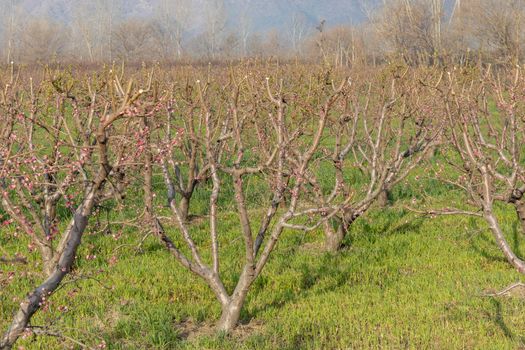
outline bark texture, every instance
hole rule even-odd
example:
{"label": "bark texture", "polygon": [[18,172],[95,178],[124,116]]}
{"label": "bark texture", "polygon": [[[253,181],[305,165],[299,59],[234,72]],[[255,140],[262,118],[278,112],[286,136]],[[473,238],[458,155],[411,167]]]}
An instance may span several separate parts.
{"label": "bark texture", "polygon": [[53,270],[47,279],[35,289],[20,303],[20,307],[13,319],[9,328],[5,333],[0,343],[0,350],[11,349],[17,340],[27,328],[32,317],[45,301],[57,288],[63,279],[70,271],[74,261],[76,252],[88,222],[88,218],[93,208],[94,196],[93,191],[84,204],[76,212],[72,221],[67,229],[67,235],[68,239],[65,248]]}

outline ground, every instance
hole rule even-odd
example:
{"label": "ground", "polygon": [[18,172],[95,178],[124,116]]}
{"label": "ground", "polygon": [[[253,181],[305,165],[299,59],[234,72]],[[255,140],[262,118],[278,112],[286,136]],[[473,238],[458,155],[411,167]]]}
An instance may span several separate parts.
{"label": "ground", "polygon": [[[232,336],[218,335],[213,331],[213,321],[218,319],[220,309],[211,292],[199,279],[187,271],[152,237],[146,237],[133,227],[121,229],[116,225],[102,232],[94,225],[84,239],[74,273],[33,321],[33,325],[52,324],[52,329],[90,346],[111,349],[393,349],[506,349],[525,348],[524,291],[519,288],[500,296],[488,296],[522,279],[504,259],[494,242],[483,220],[469,217],[448,217],[426,218],[404,209],[415,201],[419,204],[427,200],[409,188],[423,181],[423,191],[431,191],[433,205],[463,200],[461,194],[429,180],[425,182],[412,175],[409,187],[401,183],[393,193],[394,204],[386,209],[375,208],[355,223],[342,251],[335,255],[322,252],[322,235],[320,231],[306,234],[289,231],[285,233],[264,271],[251,290],[242,315],[242,325]],[[29,265],[1,265],[0,286],[0,328],[5,329],[18,300],[40,280],[36,256],[31,255],[8,228],[0,236],[0,244],[12,254],[18,251],[31,259]],[[221,245],[224,249],[221,270],[230,289],[239,271],[236,252],[242,250],[238,222],[234,212],[226,212],[220,219]],[[498,213],[513,248],[522,256],[525,251],[524,239],[518,229],[512,208],[498,208]],[[75,348],[73,341],[41,336],[28,336],[18,343],[26,349]],[[205,242],[207,222],[205,214],[194,218],[192,226],[203,250],[208,247]],[[193,211],[201,211],[198,197]]]}

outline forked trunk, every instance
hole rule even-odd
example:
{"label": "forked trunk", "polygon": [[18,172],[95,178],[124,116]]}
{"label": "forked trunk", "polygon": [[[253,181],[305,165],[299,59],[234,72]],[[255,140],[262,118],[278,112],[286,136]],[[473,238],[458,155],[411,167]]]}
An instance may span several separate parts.
{"label": "forked trunk", "polygon": [[229,333],[234,330],[237,326],[239,322],[242,307],[246,298],[246,294],[242,295],[244,296],[239,296],[231,300],[230,303],[223,305],[222,310],[221,317],[217,324],[217,330],[222,332]]}
{"label": "forked trunk", "polygon": [[227,302],[222,302],[222,310],[221,317],[216,326],[218,331],[222,332],[229,333],[235,329],[239,322],[241,311],[250,287],[255,278],[254,269],[247,265],[242,272],[234,292]]}
{"label": "forked trunk", "polygon": [[348,233],[350,228],[353,223],[360,215],[352,211],[349,211],[344,214],[345,215],[344,219],[336,217],[334,220],[334,226],[328,222],[325,223],[325,250],[328,252],[335,253],[341,250],[343,243],[344,239]]}

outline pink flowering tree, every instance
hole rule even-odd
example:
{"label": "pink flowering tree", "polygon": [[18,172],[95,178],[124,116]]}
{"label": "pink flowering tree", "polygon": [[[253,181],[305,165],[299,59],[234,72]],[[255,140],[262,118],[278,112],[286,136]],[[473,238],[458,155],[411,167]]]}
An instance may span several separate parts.
{"label": "pink flowering tree", "polygon": [[[162,141],[160,145],[162,155],[160,159],[163,177],[167,186],[165,195],[167,199],[166,203],[169,207],[174,202],[178,207],[183,221],[191,221],[190,206],[192,198],[199,184],[208,181],[210,176],[209,167],[206,161],[206,151],[200,139],[204,124],[203,115],[199,110],[200,102],[191,85],[187,82],[180,86],[172,86],[169,93],[166,97],[166,118],[160,127],[162,128]],[[180,134],[184,134],[184,138],[180,138]]]}
{"label": "pink flowering tree", "polygon": [[132,81],[124,88],[120,83],[121,78],[110,72],[106,81],[95,83],[88,81],[76,85],[69,79],[62,77],[43,82],[36,87],[31,80],[26,91],[12,83],[2,95],[0,121],[0,204],[5,216],[4,224],[13,224],[17,235],[26,234],[30,239],[29,250],[38,250],[42,261],[44,280],[23,298],[9,328],[0,340],[0,349],[10,349],[24,331],[30,328],[31,316],[41,308],[71,270],[84,232],[98,205],[106,200],[123,196],[126,185],[125,170],[132,159],[130,149],[134,136],[130,131],[139,119],[144,98],[149,89],[139,90],[134,88]]}

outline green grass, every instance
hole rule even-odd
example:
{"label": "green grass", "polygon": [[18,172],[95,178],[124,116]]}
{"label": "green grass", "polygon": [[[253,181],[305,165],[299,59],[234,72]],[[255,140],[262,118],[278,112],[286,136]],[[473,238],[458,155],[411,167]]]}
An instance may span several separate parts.
{"label": "green grass", "polygon": [[[94,347],[104,341],[109,349],[454,349],[514,349],[525,345],[524,299],[518,295],[498,297],[483,296],[484,292],[499,290],[521,278],[504,259],[482,220],[462,217],[420,218],[396,205],[386,210],[375,208],[355,223],[342,252],[337,255],[322,253],[322,232],[306,234],[288,231],[284,234],[262,275],[254,284],[242,313],[242,327],[229,338],[209,331],[221,311],[212,293],[201,280],[188,272],[152,237],[146,239],[140,251],[135,249],[142,236],[136,229],[124,228],[122,237],[117,241],[110,235],[86,233],[78,258],[75,272],[52,298],[47,310],[35,315],[33,325],[50,325],[68,336]],[[8,272],[15,272],[16,278],[10,282],[0,282],[0,329],[4,330],[20,298],[41,280],[36,253],[28,266],[0,266],[0,281],[5,281]],[[222,273],[230,291],[240,271],[239,255],[242,251],[238,221],[234,212],[224,212],[219,221],[222,252]],[[408,203],[414,196],[422,203],[421,191],[431,195],[435,204],[461,202],[462,198],[457,192],[430,180],[416,181],[413,175],[409,181],[409,188],[401,184],[393,192],[394,200]],[[498,208],[498,213],[513,248],[522,256],[525,252],[525,240],[518,232],[514,213],[508,208]],[[48,337],[28,337],[18,343],[28,349],[51,349],[74,345],[70,342]],[[24,238],[13,238],[9,228],[0,233],[0,245],[12,253],[19,250],[26,255]],[[207,221],[201,218],[191,226],[207,260]],[[197,195],[194,211],[206,213],[205,195]],[[114,255],[119,259],[110,267],[107,263]],[[87,254],[96,254],[96,260],[86,260]],[[170,236],[176,236],[178,231],[171,229]],[[114,234],[120,228],[112,227]]]}

